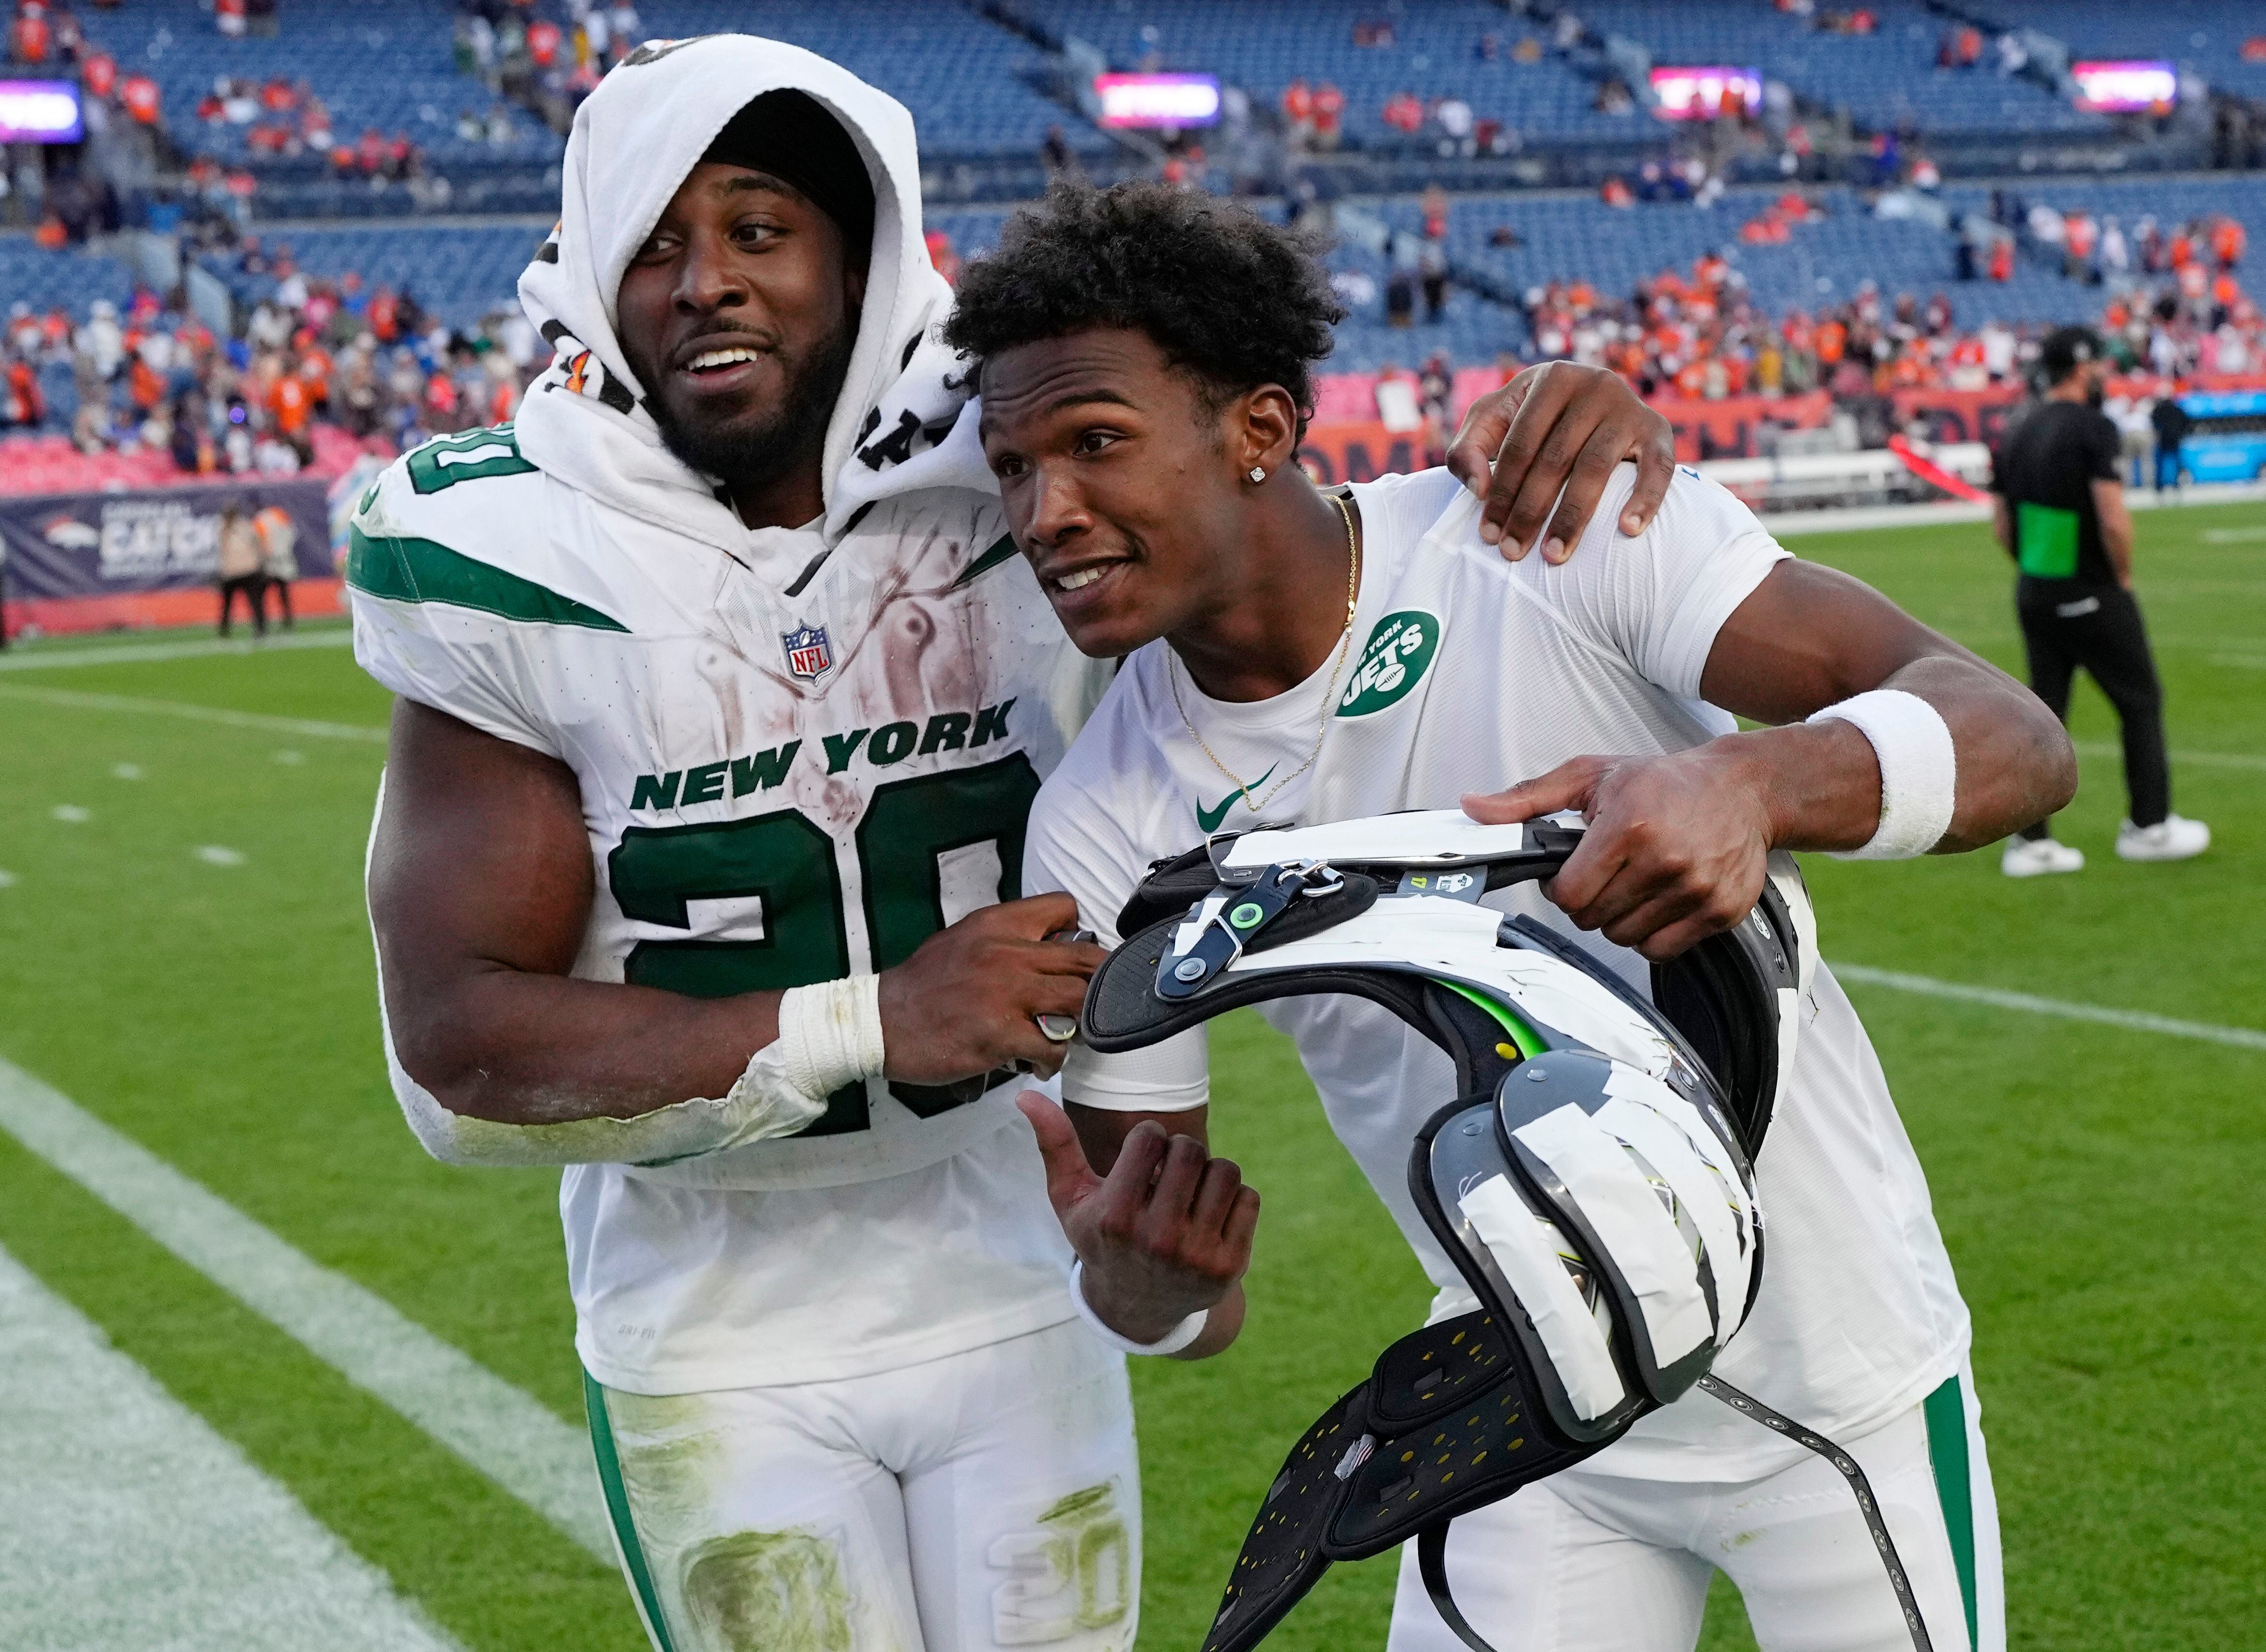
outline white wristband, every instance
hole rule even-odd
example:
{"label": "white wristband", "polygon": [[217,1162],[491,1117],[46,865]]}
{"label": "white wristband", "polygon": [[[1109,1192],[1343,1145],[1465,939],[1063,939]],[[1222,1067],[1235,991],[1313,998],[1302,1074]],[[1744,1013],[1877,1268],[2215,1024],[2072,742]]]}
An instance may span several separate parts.
{"label": "white wristband", "polygon": [[1948,725],[1938,710],[1919,696],[1901,690],[1875,689],[1821,710],[1806,720],[1812,724],[1830,719],[1849,722],[1860,730],[1874,747],[1881,774],[1879,824],[1870,841],[1856,849],[1835,852],[1838,859],[1890,859],[1917,856],[1933,849],[1950,827],[1955,802],[1956,751]]}
{"label": "white wristband", "polygon": [[1084,1292],[1084,1267],[1082,1260],[1073,1262],[1070,1283],[1072,1303],[1078,1317],[1107,1343],[1127,1355],[1166,1356],[1183,1350],[1198,1338],[1209,1319],[1209,1308],[1189,1314],[1158,1342],[1144,1344],[1135,1342],[1103,1323],[1088,1301]]}
{"label": "white wristband", "polygon": [[790,989],[782,995],[778,1017],[779,1046],[787,1081],[809,1097],[822,1098],[846,1084],[881,1074],[884,1065],[884,1042],[878,1001],[878,975],[867,974]]}

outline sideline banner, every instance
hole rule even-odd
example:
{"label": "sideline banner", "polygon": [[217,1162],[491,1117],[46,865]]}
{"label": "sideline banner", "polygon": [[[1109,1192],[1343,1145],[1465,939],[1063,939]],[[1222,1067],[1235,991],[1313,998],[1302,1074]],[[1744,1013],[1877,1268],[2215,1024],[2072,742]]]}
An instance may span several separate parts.
{"label": "sideline banner", "polygon": [[233,500],[249,513],[276,506],[289,513],[298,531],[294,549],[301,578],[326,580],[336,573],[326,484],[318,479],[290,478],[223,486],[207,484],[158,490],[0,498],[0,538],[7,595],[11,601],[121,597],[210,586],[217,578],[217,541],[223,509]]}
{"label": "sideline banner", "polygon": [[1824,425],[1832,417],[1833,404],[1831,396],[1820,389],[1800,395],[1773,397],[1745,396],[1713,400],[1666,397],[1653,397],[1648,404],[1668,419],[1674,430],[1678,458],[1686,462],[1717,458],[1755,457],[1763,451],[1758,439],[1765,425],[1805,430]]}
{"label": "sideline banner", "polygon": [[1390,431],[1382,422],[1311,423],[1297,455],[1299,462],[1317,483],[1327,486],[1344,482],[1369,482],[1381,475],[1410,473],[1428,467],[1424,432]]}
{"label": "sideline banner", "polygon": [[1898,428],[1907,427],[1916,419],[1926,423],[1928,440],[1938,445],[1980,440],[1994,447],[2003,434],[2007,420],[2023,402],[2025,393],[2020,385],[2001,384],[1981,389],[1927,389],[1896,390],[1890,397]]}

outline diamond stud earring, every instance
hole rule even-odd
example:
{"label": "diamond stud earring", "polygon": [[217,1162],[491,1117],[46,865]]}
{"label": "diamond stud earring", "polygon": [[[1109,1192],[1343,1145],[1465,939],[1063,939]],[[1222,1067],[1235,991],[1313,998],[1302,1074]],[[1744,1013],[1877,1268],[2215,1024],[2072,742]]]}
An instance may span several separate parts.
{"label": "diamond stud earring", "polygon": [[1267,473],[1262,467],[1254,466],[1248,473],[1249,479],[1255,484],[1261,483],[1266,479]]}

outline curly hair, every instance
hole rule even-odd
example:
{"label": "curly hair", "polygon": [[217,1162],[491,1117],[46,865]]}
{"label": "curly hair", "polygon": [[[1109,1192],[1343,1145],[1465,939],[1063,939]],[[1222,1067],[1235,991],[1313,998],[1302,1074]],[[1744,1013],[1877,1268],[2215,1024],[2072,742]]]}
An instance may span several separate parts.
{"label": "curly hair", "polygon": [[1296,401],[1301,440],[1315,402],[1313,366],[1333,349],[1333,327],[1345,314],[1332,292],[1314,238],[1273,226],[1246,209],[1201,193],[1141,181],[1101,188],[1057,181],[1042,202],[1013,215],[995,252],[969,264],[943,337],[951,346],[982,361],[1015,346],[1101,327],[1142,331],[1195,382],[1206,404],[1215,409],[1261,384],[1280,384]]}

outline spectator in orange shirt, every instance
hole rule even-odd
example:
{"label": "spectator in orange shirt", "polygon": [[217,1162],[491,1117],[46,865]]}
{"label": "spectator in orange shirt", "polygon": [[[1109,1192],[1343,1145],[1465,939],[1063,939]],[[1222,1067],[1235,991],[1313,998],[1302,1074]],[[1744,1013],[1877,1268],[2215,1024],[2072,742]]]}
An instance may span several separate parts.
{"label": "spectator in orange shirt", "polygon": [[331,399],[331,379],[333,365],[331,356],[311,339],[301,346],[302,351],[295,374],[306,383],[314,412],[319,415],[325,410]]}
{"label": "spectator in orange shirt", "polygon": [[276,428],[284,440],[304,455],[310,448],[306,433],[312,411],[313,397],[306,382],[295,374],[284,374],[277,377],[267,393],[266,403],[274,418]]}
{"label": "spectator in orange shirt", "polygon": [[150,367],[139,352],[132,353],[127,377],[129,400],[144,419],[153,413],[164,398],[165,382]]}
{"label": "spectator in orange shirt", "polygon": [[46,404],[34,370],[29,363],[19,359],[11,361],[6,368],[4,397],[0,397],[0,411],[4,411],[5,423],[33,427],[45,421]]}
{"label": "spectator in orange shirt", "polygon": [[1838,319],[1829,318],[1817,327],[1816,336],[1816,355],[1822,368],[1831,368],[1841,361],[1846,346],[1847,333],[1846,326]]}
{"label": "spectator in orange shirt", "polygon": [[161,105],[160,92],[157,83],[148,76],[136,74],[126,77],[121,87],[121,98],[128,114],[138,122],[150,127],[158,124]]}
{"label": "spectator in orange shirt", "polygon": [[27,7],[12,22],[10,31],[10,47],[11,57],[16,63],[29,67],[43,66],[47,62],[53,46],[53,30],[39,7]]}
{"label": "spectator in orange shirt", "polygon": [[1281,99],[1281,112],[1287,124],[1292,148],[1302,147],[1313,136],[1315,107],[1312,91],[1304,77],[1296,77],[1285,88]]}
{"label": "spectator in orange shirt", "polygon": [[1312,98],[1312,131],[1316,148],[1325,150],[1335,149],[1341,139],[1343,116],[1346,105],[1345,94],[1331,82],[1324,81],[1315,89]]}
{"label": "spectator in orange shirt", "polygon": [[428,379],[423,396],[424,412],[428,427],[437,432],[452,432],[459,426],[460,396],[453,378],[444,368],[432,373]]}
{"label": "spectator in orange shirt", "polygon": [[2231,217],[2221,217],[2214,226],[2211,234],[2212,249],[2222,270],[2232,270],[2238,266],[2247,246],[2247,232],[2240,222]]}
{"label": "spectator in orange shirt", "polygon": [[925,247],[933,266],[949,285],[956,286],[963,265],[949,234],[940,229],[929,229],[925,234]]}

